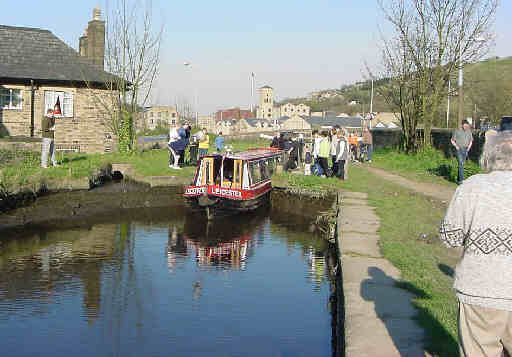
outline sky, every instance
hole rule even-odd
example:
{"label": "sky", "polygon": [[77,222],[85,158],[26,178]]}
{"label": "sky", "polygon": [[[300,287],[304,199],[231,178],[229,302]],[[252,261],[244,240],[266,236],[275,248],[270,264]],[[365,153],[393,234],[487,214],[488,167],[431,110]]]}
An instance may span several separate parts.
{"label": "sky", "polygon": [[[173,105],[177,102],[197,102],[200,115],[210,114],[220,109],[235,107],[248,108],[251,102],[250,75],[255,74],[254,104],[257,104],[257,89],[267,84],[274,88],[275,99],[279,100],[307,95],[316,90],[335,88],[364,79],[365,63],[374,66],[378,63],[380,31],[384,27],[382,15],[375,0],[261,0],[255,1],[213,0],[152,0],[154,29],[164,26],[160,70],[148,105]],[[0,15],[0,24],[5,25],[44,28],[49,30],[73,48],[78,49],[78,41],[92,17],[92,9],[99,5],[104,11],[107,0],[27,0],[21,12],[18,2],[2,0]],[[501,0],[495,23],[496,45],[490,55],[512,56],[512,43],[509,39],[512,34],[512,0]],[[117,0],[109,0],[109,7],[113,6]]]}

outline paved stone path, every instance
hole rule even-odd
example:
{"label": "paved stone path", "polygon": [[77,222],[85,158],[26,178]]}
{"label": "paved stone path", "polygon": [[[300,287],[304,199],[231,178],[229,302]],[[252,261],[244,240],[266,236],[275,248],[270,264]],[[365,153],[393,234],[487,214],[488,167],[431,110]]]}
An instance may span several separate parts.
{"label": "paved stone path", "polygon": [[425,335],[423,330],[414,320],[417,312],[411,302],[414,295],[395,286],[400,277],[399,270],[381,256],[379,245],[379,220],[373,207],[368,206],[366,193],[343,192],[338,195],[341,200],[341,211],[338,217],[338,244],[341,262],[345,305],[345,325],[346,357],[391,357],[395,356],[422,357],[429,356],[424,350]]}

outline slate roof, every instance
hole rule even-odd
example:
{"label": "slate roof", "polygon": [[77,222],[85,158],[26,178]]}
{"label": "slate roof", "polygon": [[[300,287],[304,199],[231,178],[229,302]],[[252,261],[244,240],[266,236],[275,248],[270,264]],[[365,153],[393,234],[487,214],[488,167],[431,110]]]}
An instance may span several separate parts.
{"label": "slate roof", "polygon": [[339,125],[340,127],[357,128],[361,128],[361,118],[357,117],[339,117],[333,116],[335,117],[328,116],[327,118],[311,116],[309,117],[303,117],[310,125],[323,126],[332,126]]}
{"label": "slate roof", "polygon": [[266,119],[248,118],[244,118],[248,125],[249,125],[252,127],[256,127],[258,123],[265,123],[269,126],[271,125],[270,121]]}
{"label": "slate roof", "polygon": [[95,66],[90,60],[84,57],[49,31],[41,29],[0,25],[0,80],[33,80],[37,81],[82,82],[87,81],[97,83],[105,83],[111,75]]}

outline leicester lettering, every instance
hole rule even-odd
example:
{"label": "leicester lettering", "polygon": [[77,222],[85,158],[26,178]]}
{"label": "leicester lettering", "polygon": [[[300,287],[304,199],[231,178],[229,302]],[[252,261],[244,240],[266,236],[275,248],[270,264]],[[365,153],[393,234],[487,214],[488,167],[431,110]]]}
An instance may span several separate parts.
{"label": "leicester lettering", "polygon": [[233,197],[242,198],[242,194],[240,191],[229,189],[224,189],[216,187],[212,189],[212,194],[218,195],[225,196]]}

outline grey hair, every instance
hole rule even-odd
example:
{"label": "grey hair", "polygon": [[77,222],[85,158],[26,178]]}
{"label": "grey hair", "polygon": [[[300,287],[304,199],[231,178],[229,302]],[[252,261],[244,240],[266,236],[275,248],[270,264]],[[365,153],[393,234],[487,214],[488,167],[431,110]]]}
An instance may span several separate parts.
{"label": "grey hair", "polygon": [[512,170],[512,131],[497,132],[495,131],[490,131],[486,134],[486,138],[482,154],[480,160],[480,165],[486,172],[499,171],[507,171]]}

